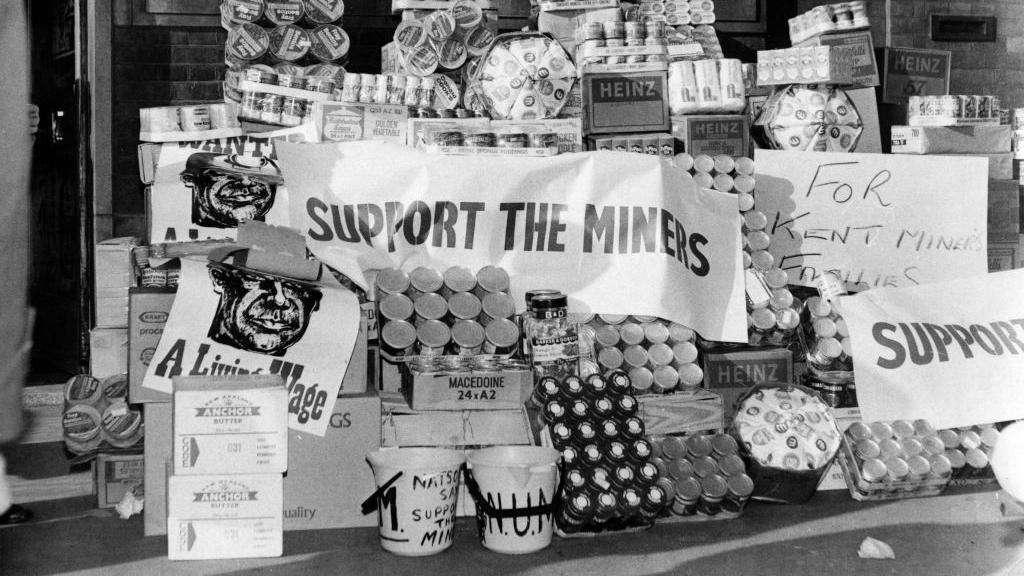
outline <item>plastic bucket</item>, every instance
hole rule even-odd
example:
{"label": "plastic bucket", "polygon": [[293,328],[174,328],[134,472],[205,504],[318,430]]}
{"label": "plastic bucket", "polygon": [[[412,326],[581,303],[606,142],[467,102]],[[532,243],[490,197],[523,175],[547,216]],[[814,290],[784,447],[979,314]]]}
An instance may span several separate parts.
{"label": "plastic bucket", "polygon": [[367,455],[367,460],[373,472],[377,491],[364,506],[364,510],[375,498],[381,544],[385,550],[401,556],[422,556],[438,553],[452,546],[457,500],[462,465],[465,461],[464,452],[437,448],[393,448],[374,451]]}
{"label": "plastic bucket", "polygon": [[553,502],[558,484],[557,462],[560,454],[551,448],[528,446],[502,446],[473,451],[468,455],[467,483],[476,503],[479,533],[482,545],[493,551],[510,554],[521,554],[535,552],[548,546],[552,540]]}

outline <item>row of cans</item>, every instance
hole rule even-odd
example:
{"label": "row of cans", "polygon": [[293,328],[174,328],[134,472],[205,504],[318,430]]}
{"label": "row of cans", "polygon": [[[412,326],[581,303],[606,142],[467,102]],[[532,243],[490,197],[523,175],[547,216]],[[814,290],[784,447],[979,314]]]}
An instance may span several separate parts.
{"label": "row of cans", "polygon": [[642,323],[628,321],[618,324],[590,323],[581,332],[592,341],[595,359],[601,371],[628,370],[633,392],[637,394],[655,393],[663,394],[681,390],[694,390],[702,384],[704,375],[699,363],[699,352],[695,344],[693,331],[683,325],[656,320]]}
{"label": "row of cans", "polygon": [[661,21],[670,26],[691,25],[709,25],[716,22],[715,5],[713,0],[648,0],[641,3],[638,7],[638,16],[642,19],[649,21]]}
{"label": "row of cans", "polygon": [[938,435],[946,447],[945,455],[951,462],[954,479],[965,478],[993,478],[993,473],[991,468],[990,459],[993,451],[999,440],[1000,430],[994,423],[974,426],[939,430]]}
{"label": "row of cans", "polygon": [[550,149],[558,150],[559,144],[559,138],[557,133],[549,131],[530,132],[509,128],[496,131],[489,129],[466,131],[453,126],[434,126],[424,131],[424,140],[427,145],[446,147],[456,147],[461,146],[481,148],[527,148]]}
{"label": "row of cans", "polygon": [[719,155],[713,156],[706,154],[693,155],[683,152],[673,157],[673,163],[690,174],[696,185],[702,188],[737,194],[740,198],[740,209],[742,213],[753,209],[754,205],[753,193],[757,182],[754,177],[755,167],[753,160],[746,157],[734,157],[727,155]]}
{"label": "row of cans", "polygon": [[347,73],[343,80],[340,100],[344,102],[402,105],[413,107],[433,108],[437,81],[434,78],[393,74],[369,74]]}
{"label": "row of cans", "polygon": [[66,446],[72,453],[83,454],[98,449],[102,443],[118,448],[127,448],[138,444],[143,435],[141,413],[129,407],[126,403],[128,392],[127,374],[114,375],[101,380],[85,373],[73,377],[66,382],[63,389],[64,405],[62,416],[62,427]]}
{"label": "row of cans", "polygon": [[662,39],[666,38],[666,29],[663,22],[651,22],[606,20],[608,21],[593,21],[587,22],[582,26],[583,41],[594,40],[631,40]]}
{"label": "row of cans", "polygon": [[244,23],[229,30],[225,46],[225,55],[228,63],[251,63],[265,60],[297,64],[304,63],[335,63],[345,61],[349,53],[350,39],[347,33],[339,26],[332,24],[323,25],[311,30],[292,24],[266,29],[256,24]]}
{"label": "row of cans", "polygon": [[651,461],[660,469],[662,476],[672,480],[675,494],[669,509],[675,516],[737,516],[749,500],[754,488],[753,480],[746,474],[746,466],[739,454],[737,441],[728,434],[696,434],[685,437],[667,436],[657,442],[651,442],[655,447],[655,456]]}
{"label": "row of cans", "polygon": [[150,288],[176,288],[180,281],[181,272],[180,268],[156,268],[150,267],[148,265],[141,270],[140,281],[140,286]]}
{"label": "row of cans", "polygon": [[746,88],[742,64],[739,59],[722,58],[691,61],[677,61],[670,64],[668,74],[668,91],[670,112],[675,115],[706,113],[739,113],[746,107]]}
{"label": "row of cans", "polygon": [[990,95],[944,95],[940,96],[910,96],[908,107],[908,117],[935,117],[961,119],[985,119],[1000,118],[1000,111],[1001,105],[998,97]]}
{"label": "row of cans", "polygon": [[835,31],[856,29],[869,27],[870,23],[864,0],[857,0],[850,2],[844,2],[814,7],[809,11],[788,20],[789,32],[791,43],[796,44],[814,36]]}
{"label": "row of cans", "polygon": [[197,132],[233,128],[239,127],[237,106],[232,103],[217,103],[201,105],[161,107],[144,108],[140,109],[140,132]]}
{"label": "row of cans", "polygon": [[840,278],[834,272],[825,272],[815,281],[820,294],[808,298],[804,303],[803,324],[803,345],[808,368],[820,379],[830,382],[848,382],[853,379],[852,366],[852,348],[848,327],[838,306],[838,296],[846,293]]}
{"label": "row of cans", "polygon": [[666,159],[673,158],[675,149],[675,137],[668,133],[641,133],[637,134],[622,134],[590,136],[590,149],[599,150],[637,153],[660,156]]}
{"label": "row of cans", "polygon": [[839,83],[832,75],[833,68],[832,47],[828,46],[806,46],[764,51],[758,51],[757,62],[757,77],[760,85],[790,84],[797,83]]}
{"label": "row of cans", "polygon": [[223,26],[228,29],[238,25],[247,23],[271,26],[279,26],[293,24],[302,24],[310,28],[340,21],[344,13],[344,0],[222,0],[220,8]]}
{"label": "row of cans", "polygon": [[[265,90],[245,90],[241,92],[241,101],[238,118],[258,123],[288,126],[296,126],[303,123],[313,112],[313,100],[295,96],[286,96]],[[245,79],[250,82],[271,86],[275,85],[281,87],[306,91],[313,93],[334,94],[336,87],[335,76],[306,76],[279,72],[266,65],[254,65],[245,69]]]}

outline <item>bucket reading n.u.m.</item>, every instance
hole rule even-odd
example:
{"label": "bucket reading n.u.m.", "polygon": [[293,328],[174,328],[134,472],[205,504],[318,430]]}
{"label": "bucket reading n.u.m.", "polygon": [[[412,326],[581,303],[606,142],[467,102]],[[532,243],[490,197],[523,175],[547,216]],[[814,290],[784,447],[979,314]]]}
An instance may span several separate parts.
{"label": "bucket reading n.u.m.", "polygon": [[436,448],[394,448],[374,451],[367,455],[378,489],[375,495],[381,544],[384,549],[397,555],[420,556],[441,552],[451,546],[453,537],[461,469],[465,458],[462,452]]}

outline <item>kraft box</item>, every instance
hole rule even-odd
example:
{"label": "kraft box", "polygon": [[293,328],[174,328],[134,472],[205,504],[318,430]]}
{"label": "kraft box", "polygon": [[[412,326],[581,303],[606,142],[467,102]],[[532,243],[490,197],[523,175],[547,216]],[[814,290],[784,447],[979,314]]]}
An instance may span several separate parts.
{"label": "kraft box", "polygon": [[415,410],[513,410],[520,407],[532,388],[533,378],[532,373],[528,368],[516,369],[481,370],[453,372],[423,372],[413,371],[404,366],[402,372],[402,391],[410,407]]}
{"label": "kraft box", "polygon": [[638,396],[638,414],[643,421],[648,435],[674,435],[724,430],[724,419],[723,400],[721,395],[707,390],[700,389],[690,393],[678,393],[666,395],[652,395]]}
{"label": "kraft box", "polygon": [[129,399],[130,403],[170,402],[171,398],[169,394],[142,387],[142,383],[162,334],[175,298],[176,289],[162,288],[131,288],[129,296],[128,351],[127,369],[129,377]]}
{"label": "kraft box", "polygon": [[583,128],[585,133],[603,133],[668,131],[670,127],[669,102],[667,91],[667,71],[655,72],[609,73],[584,74],[582,81]]}
{"label": "kraft box", "polygon": [[707,389],[721,395],[725,413],[726,427],[730,424],[738,400],[755,384],[781,384],[786,385],[794,383],[792,351],[782,348],[768,348],[755,350],[723,351],[719,352],[713,351],[704,353],[704,384]]}
{"label": "kraft box", "polygon": [[272,557],[283,555],[282,512],[283,480],[281,474],[219,474],[220,475],[173,476],[168,479],[168,510],[167,527],[168,557],[172,560],[191,560],[237,558]]}
{"label": "kraft box", "polygon": [[682,143],[683,151],[691,155],[704,154],[712,156],[723,154],[736,157],[749,155],[750,146],[748,118],[744,115],[686,115],[684,116],[673,116],[671,120],[673,136]]}
{"label": "kraft box", "polygon": [[282,473],[287,469],[288,455],[287,416],[287,392],[279,375],[251,374],[235,376],[198,376],[174,378],[173,409],[173,468],[176,475],[235,473]]}

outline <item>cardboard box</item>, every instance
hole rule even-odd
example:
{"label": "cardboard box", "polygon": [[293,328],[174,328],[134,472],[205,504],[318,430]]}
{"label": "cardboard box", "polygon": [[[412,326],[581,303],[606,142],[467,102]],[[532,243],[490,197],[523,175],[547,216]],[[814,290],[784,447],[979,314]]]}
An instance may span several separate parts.
{"label": "cardboard box", "polygon": [[797,44],[796,46],[829,46],[834,48],[837,53],[837,57],[852,68],[851,83],[856,85],[869,87],[878,86],[880,81],[872,37],[870,30],[822,35],[811,38]]}
{"label": "cardboard box", "polygon": [[523,409],[478,411],[416,411],[409,408],[401,397],[390,394],[383,394],[381,444],[385,447],[432,447],[469,448],[498,445],[532,445],[533,441],[527,415]]}
{"label": "cardboard box", "polygon": [[232,473],[254,474],[283,473],[287,468],[288,457],[287,414],[287,391],[281,376],[266,374],[175,377],[173,397],[173,463],[175,475],[227,474]]}
{"label": "cardboard box", "polygon": [[703,154],[712,155],[747,156],[750,150],[749,127],[747,117],[743,115],[687,115],[671,117],[672,133],[682,144],[683,151],[691,155]]}
{"label": "cardboard box", "polygon": [[414,373],[408,370],[403,370],[403,381],[402,392],[410,407],[415,410],[513,410],[521,406],[524,390],[532,387],[533,380],[532,371],[527,368],[516,370],[494,370],[486,371]]}
{"label": "cardboard box", "polygon": [[761,50],[757,52],[757,82],[759,86],[787,85],[796,83],[805,84],[853,84],[853,65],[844,59],[849,57],[848,51],[828,46],[805,46],[773,50]]}
{"label": "cardboard box", "polygon": [[[817,487],[817,491],[840,490],[847,490],[848,488],[844,478],[841,466],[837,457],[831,464],[823,475]],[[853,423],[861,420],[860,408],[839,408],[832,411],[840,432],[845,432],[848,427]]]}
{"label": "cardboard box", "polygon": [[114,454],[100,453],[93,462],[98,508],[112,508],[120,502],[126,493],[144,485],[144,454]]}
{"label": "cardboard box", "polygon": [[118,374],[125,374],[128,370],[128,330],[124,328],[95,328],[90,331],[90,374],[99,379]]}
{"label": "cardboard box", "polygon": [[1003,153],[981,154],[968,154],[964,153],[958,154],[938,154],[941,155],[975,157],[983,157],[988,159],[989,163],[988,179],[993,180],[1009,180],[1013,179],[1013,158],[1014,154],[1010,152]]}
{"label": "cardboard box", "polygon": [[384,140],[402,144],[406,142],[406,134],[409,115],[409,108],[403,105],[369,104],[342,102],[318,102],[313,113],[318,137],[322,142],[337,142],[363,140]]}
{"label": "cardboard box", "polygon": [[[1024,268],[1024,261],[1021,260],[1021,244],[1017,242],[1007,243],[998,243],[990,242],[988,245],[988,266],[989,272],[996,272]],[[1022,236],[1022,242],[1024,242],[1024,236]]]}
{"label": "cardboard box", "polygon": [[882,101],[888,104],[907,104],[911,95],[942,95],[949,94],[951,63],[951,52],[946,50],[934,50],[898,47],[885,47]]}
{"label": "cardboard box", "polygon": [[375,392],[366,395],[338,397],[324,438],[289,430],[288,470],[284,480],[284,492],[283,513],[285,530],[327,529],[377,525],[377,515],[362,515],[361,503],[375,491],[375,484],[372,472],[365,459],[367,453],[379,448],[381,443],[381,401]]}
{"label": "cardboard box", "polygon": [[268,557],[280,556],[283,551],[282,511],[283,481],[281,474],[224,474],[220,475],[174,476],[168,479],[168,517],[167,521],[168,557],[172,560],[187,560]]}
{"label": "cardboard box", "polygon": [[129,301],[128,355],[127,368],[129,379],[129,399],[130,403],[170,402],[172,396],[155,390],[142,387],[142,383],[149,365],[160,339],[176,294],[175,289],[159,288],[134,288],[130,290]]}
{"label": "cardboard box", "polygon": [[582,81],[583,125],[585,133],[604,133],[666,131],[670,129],[669,103],[667,91],[667,72],[637,72],[633,73],[599,73],[583,75]]}
{"label": "cardboard box", "polygon": [[725,426],[724,419],[723,400],[721,395],[707,390],[698,390],[691,393],[678,393],[666,395],[646,396],[638,396],[639,414],[644,423],[647,435],[661,435],[691,433],[706,431],[722,431]]}
{"label": "cardboard box", "polygon": [[1017,243],[1021,224],[1020,217],[1021,185],[1015,180],[990,180],[988,190],[988,242],[993,243]]}
{"label": "cardboard box", "polygon": [[171,439],[172,435],[172,411],[170,402],[153,402],[143,405],[145,427],[144,446],[144,483],[146,494],[144,513],[144,535],[149,536],[166,534],[167,526],[167,512],[166,487],[172,453]]}
{"label": "cardboard box", "polygon": [[725,413],[726,427],[730,424],[738,399],[755,384],[794,384],[792,351],[782,348],[766,348],[754,350],[728,351],[712,351],[704,353],[704,384],[707,389],[721,395]]}
{"label": "cardboard box", "polygon": [[894,126],[891,130],[892,154],[956,154],[1005,153],[1010,151],[1012,130],[1009,125],[985,126],[939,127]]}

